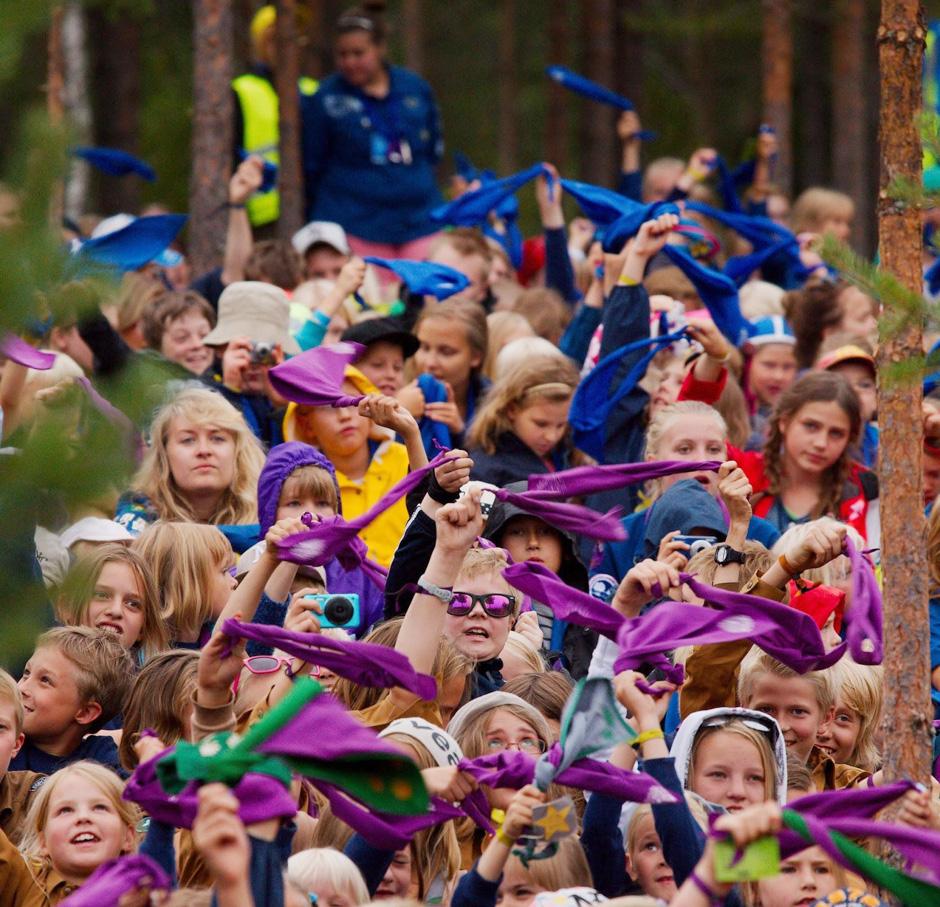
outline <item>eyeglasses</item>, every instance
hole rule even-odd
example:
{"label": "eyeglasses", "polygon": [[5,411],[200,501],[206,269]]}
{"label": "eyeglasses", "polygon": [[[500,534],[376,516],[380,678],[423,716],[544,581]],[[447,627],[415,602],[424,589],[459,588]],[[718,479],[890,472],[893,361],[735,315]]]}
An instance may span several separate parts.
{"label": "eyeglasses", "polygon": [[491,753],[514,749],[524,753],[532,755],[545,753],[547,747],[545,742],[537,738],[531,737],[526,737],[516,741],[506,741],[498,738],[494,738],[486,741],[486,746]]}
{"label": "eyeglasses", "polygon": [[511,616],[515,606],[515,597],[509,594],[499,593],[476,594],[465,592],[455,591],[451,600],[447,607],[447,615],[460,617],[468,615],[479,602],[487,616],[499,619]]}
{"label": "eyeglasses", "polygon": [[[257,655],[245,658],[242,664],[249,672],[255,675],[266,675],[278,672],[282,667],[286,667],[288,676],[291,676],[290,667],[292,659],[273,655]],[[319,677],[320,673],[319,666],[311,665],[310,676]],[[233,684],[233,693],[237,694],[241,675],[237,675]]]}
{"label": "eyeglasses", "polygon": [[760,718],[757,714],[744,716],[735,714],[715,716],[703,722],[701,728],[720,728],[732,723],[738,723],[744,726],[762,733],[769,737],[772,743],[776,741],[779,734],[779,727],[772,717]]}

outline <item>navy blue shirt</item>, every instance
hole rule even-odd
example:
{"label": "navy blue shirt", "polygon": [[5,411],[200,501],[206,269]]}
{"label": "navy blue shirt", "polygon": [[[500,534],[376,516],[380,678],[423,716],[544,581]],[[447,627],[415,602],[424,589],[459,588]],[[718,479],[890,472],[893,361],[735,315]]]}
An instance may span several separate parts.
{"label": "navy blue shirt", "polygon": [[115,771],[124,778],[129,775],[120,765],[117,746],[112,738],[107,736],[90,736],[83,739],[72,753],[62,756],[52,755],[42,750],[28,740],[10,763],[9,770],[29,770],[46,774],[51,774],[68,765],[81,760],[90,760],[98,762]]}
{"label": "navy blue shirt", "polygon": [[302,97],[303,158],[308,220],[336,221],[354,236],[373,242],[402,244],[437,231],[441,226],[430,220],[429,212],[443,201],[436,183],[434,168],[440,160],[443,148],[437,104],[429,84],[415,74],[397,66],[389,66],[390,88],[385,99],[370,97],[335,73],[323,81],[315,94]]}

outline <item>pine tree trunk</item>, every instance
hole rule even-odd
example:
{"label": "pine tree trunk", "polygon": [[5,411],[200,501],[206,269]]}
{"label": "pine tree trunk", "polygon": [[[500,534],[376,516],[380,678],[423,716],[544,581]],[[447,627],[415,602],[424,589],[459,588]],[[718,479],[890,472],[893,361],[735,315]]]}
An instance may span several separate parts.
{"label": "pine tree trunk", "polygon": [[[919,375],[900,376],[898,366],[923,353],[921,323],[916,317],[894,337],[886,338],[878,350],[878,411],[881,441],[879,470],[882,530],[881,548],[884,573],[885,632],[884,772],[889,780],[904,777],[927,782],[930,774],[932,708],[930,701],[929,623],[927,585],[928,575],[923,535],[921,381]],[[880,107],[881,182],[878,203],[880,264],[916,295],[922,292],[921,259],[922,234],[918,208],[893,201],[888,186],[899,176],[920,185],[922,172],[921,143],[915,119],[921,106],[921,72],[925,41],[925,17],[919,0],[882,0],[878,38],[881,76]]]}
{"label": "pine tree trunk", "polygon": [[401,13],[402,19],[402,32],[405,64],[407,68],[419,73],[424,71],[425,60],[423,34],[423,13],[421,0],[403,0]]}
{"label": "pine tree trunk", "polygon": [[[561,173],[565,173],[568,160],[568,128],[569,92],[551,80],[546,80],[547,90],[546,138],[545,143],[547,160],[556,165]],[[566,0],[550,0],[548,12],[548,62],[554,65],[569,65],[568,49],[569,43],[568,10]]]}
{"label": "pine tree trunk", "polygon": [[869,148],[865,139],[867,118],[865,84],[866,0],[839,0],[835,14],[832,44],[832,170],[835,186],[853,199],[857,214],[854,221],[854,238],[857,248],[869,248],[871,240],[870,230],[871,218],[868,203],[868,166]]}
{"label": "pine tree trunk", "polygon": [[762,0],[763,12],[762,64],[763,68],[763,101],[764,121],[776,129],[779,151],[774,180],[786,194],[790,192],[792,180],[792,141],[791,137],[793,46],[791,0]]}
{"label": "pine tree trunk", "polygon": [[515,171],[518,154],[518,83],[516,69],[516,0],[502,0],[500,7],[498,46],[498,67],[499,75],[498,98],[498,120],[499,124],[498,151],[499,168],[502,175],[506,175]]}
{"label": "pine tree trunk", "polygon": [[[89,144],[91,140],[92,124],[92,114],[88,87],[88,61],[85,16],[81,3],[76,0],[69,0],[65,7],[62,23],[62,52],[65,75],[65,102],[70,124],[79,144]],[[74,159],[70,164],[65,193],[65,213],[74,220],[86,211],[91,170],[84,160]]]}
{"label": "pine tree trunk", "polygon": [[793,87],[794,102],[800,113],[793,126],[794,142],[794,157],[791,168],[791,184],[801,188],[831,184],[831,167],[832,157],[829,140],[831,131],[832,67],[830,62],[831,36],[831,11],[825,8],[818,7],[806,10],[794,27],[794,40],[799,50],[799,57],[794,62],[794,67],[799,74]]}
{"label": "pine tree trunk", "polygon": [[192,141],[192,168],[190,186],[190,214],[188,251],[194,273],[200,274],[220,264],[227,220],[225,205],[232,161],[233,96],[231,85],[233,74],[232,50],[233,46],[232,10],[230,0],[194,0],[194,95]]}
{"label": "pine tree trunk", "polygon": [[[616,139],[615,126],[617,111],[607,105],[582,102],[580,106],[582,117],[581,134],[582,153],[581,168],[584,180],[606,186],[610,185],[616,170]],[[614,0],[582,0],[582,45],[585,75],[608,88],[614,86],[614,39],[612,25],[614,13]]]}
{"label": "pine tree trunk", "polygon": [[275,79],[279,100],[279,158],[278,188],[280,203],[277,234],[281,239],[288,240],[304,225],[304,200],[300,142],[300,115],[298,81],[300,74],[296,24],[296,0],[277,0],[276,38],[277,56]]}
{"label": "pine tree trunk", "polygon": [[616,51],[615,56],[616,78],[615,86],[616,90],[634,102],[638,110],[643,110],[643,80],[644,76],[643,53],[643,34],[630,26],[628,19],[629,15],[643,15],[645,0],[615,0],[615,33]]}

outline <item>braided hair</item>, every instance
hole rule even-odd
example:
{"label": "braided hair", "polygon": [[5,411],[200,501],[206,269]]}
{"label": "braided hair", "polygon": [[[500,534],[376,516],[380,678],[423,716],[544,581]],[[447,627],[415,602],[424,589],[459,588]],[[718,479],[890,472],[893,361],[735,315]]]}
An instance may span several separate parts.
{"label": "braided hair", "polygon": [[852,465],[850,450],[857,440],[862,425],[859,400],[854,390],[846,379],[838,373],[822,371],[808,374],[796,382],[780,396],[769,423],[769,430],[764,449],[764,470],[768,480],[767,494],[778,496],[782,493],[785,483],[783,464],[784,434],[781,423],[790,422],[804,405],[816,402],[835,402],[849,418],[850,428],[845,447],[837,461],[824,472],[822,493],[812,518],[828,514],[838,516],[844,485],[851,475]]}

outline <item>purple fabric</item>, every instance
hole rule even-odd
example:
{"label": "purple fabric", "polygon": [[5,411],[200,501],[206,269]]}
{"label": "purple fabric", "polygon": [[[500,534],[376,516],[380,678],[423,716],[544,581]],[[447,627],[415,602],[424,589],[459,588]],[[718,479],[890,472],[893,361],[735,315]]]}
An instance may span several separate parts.
{"label": "purple fabric", "polygon": [[366,566],[364,555],[365,547],[355,536],[398,500],[420,484],[426,475],[445,463],[453,461],[456,457],[441,453],[425,466],[412,471],[399,482],[365,513],[347,522],[338,516],[312,523],[308,530],[288,537],[278,542],[279,556],[282,560],[313,566],[320,566],[337,556],[345,567],[344,556],[350,564]]}
{"label": "purple fabric", "polygon": [[[331,695],[323,693],[314,698],[286,725],[257,744],[254,749],[258,752],[298,759],[326,762],[341,759],[348,761],[357,756],[357,765],[365,770],[373,759],[379,768],[389,765],[390,760],[401,763],[411,763],[402,751],[392,744],[377,736],[375,732],[356,719]],[[316,786],[318,779],[312,778]],[[250,728],[245,737],[250,736]]]}
{"label": "purple fabric", "polygon": [[0,342],[0,353],[8,359],[23,366],[37,370],[47,370],[53,367],[56,357],[54,353],[46,352],[37,349],[19,337],[13,334],[6,334]]}
{"label": "purple fabric", "polygon": [[268,531],[275,522],[282,486],[295,470],[307,466],[319,467],[328,473],[334,486],[338,505],[341,507],[340,493],[333,464],[327,457],[314,447],[302,442],[292,441],[275,446],[269,452],[258,479],[257,498],[259,521],[259,538],[264,539]]}
{"label": "purple fabric", "polygon": [[534,475],[530,476],[528,482],[528,492],[546,500],[561,499],[611,490],[642,483],[651,479],[684,472],[717,471],[721,465],[720,461],[687,462],[682,460],[649,462],[578,467],[560,472]]}
{"label": "purple fabric", "polygon": [[417,832],[452,819],[464,818],[465,814],[463,810],[438,798],[432,798],[431,810],[424,814],[416,816],[393,816],[373,810],[367,810],[355,801],[346,796],[337,788],[325,782],[317,782],[317,788],[327,797],[334,815],[357,832],[371,844],[378,848],[397,851],[405,847]]}
{"label": "purple fabric", "polygon": [[[172,747],[138,766],[125,786],[123,799],[136,803],[152,818],[176,827],[191,828],[198,810],[198,782],[192,781],[177,795],[167,795],[156,776],[156,763],[170,751]],[[276,818],[292,818],[297,810],[297,803],[280,781],[268,775],[248,772],[231,791],[239,801],[239,817],[247,825]]]}
{"label": "purple fabric", "polygon": [[511,585],[536,601],[545,603],[551,608],[555,617],[591,629],[612,640],[616,640],[619,631],[626,620],[621,614],[598,599],[566,584],[554,573],[542,564],[530,562],[520,562],[503,569],[502,574]]}
{"label": "purple fabric", "polygon": [[851,562],[852,592],[851,603],[845,615],[847,643],[853,659],[859,664],[874,665],[881,664],[883,660],[883,620],[881,592],[870,563],[847,536],[845,540],[845,552]]}
{"label": "purple fabric", "polygon": [[124,413],[115,407],[97,392],[87,377],[81,376],[75,380],[84,390],[93,406],[107,419],[115,426],[132,434],[137,433],[134,424]]}
{"label": "purple fabric", "polygon": [[303,660],[326,668],[336,674],[361,685],[376,688],[403,688],[426,700],[433,700],[437,693],[437,684],[432,676],[417,673],[406,656],[389,647],[372,643],[332,639],[318,633],[302,633],[275,626],[243,623],[234,619],[224,621],[222,629],[228,637],[250,639],[278,649]]}
{"label": "purple fabric", "polygon": [[[626,801],[640,803],[673,803],[676,798],[648,774],[618,769],[608,763],[586,758],[577,761],[554,777],[555,783],[593,792],[602,793]],[[457,768],[475,778],[480,784],[495,788],[509,788],[517,790],[534,781],[537,760],[524,752],[505,750],[500,752],[470,759],[461,759]],[[464,801],[464,811],[470,816],[469,807],[474,810],[476,820],[483,828],[490,830],[489,822],[480,822],[488,817],[489,811],[484,791],[478,789]],[[559,764],[562,754],[557,742],[547,755],[555,764]]]}
{"label": "purple fabric", "polygon": [[287,400],[301,405],[342,407],[355,406],[363,399],[363,395],[354,396],[346,395],[342,392],[345,368],[363,354],[365,347],[361,344],[350,342],[341,342],[327,346],[317,347],[300,354],[269,370],[270,382],[275,391]]}
{"label": "purple fabric", "polygon": [[618,541],[626,538],[626,533],[621,522],[622,511],[617,507],[603,514],[581,505],[549,501],[542,495],[526,492],[516,493],[503,488],[494,490],[496,498],[542,519],[550,525],[561,530],[599,540]]}
{"label": "purple fabric", "polygon": [[77,890],[60,903],[69,907],[107,907],[118,904],[122,896],[145,887],[151,890],[171,891],[173,886],[170,878],[158,864],[146,855],[131,854],[109,860],[99,866]]}

